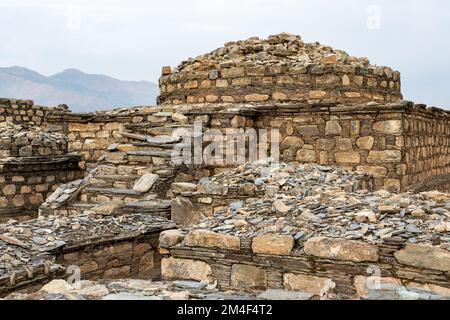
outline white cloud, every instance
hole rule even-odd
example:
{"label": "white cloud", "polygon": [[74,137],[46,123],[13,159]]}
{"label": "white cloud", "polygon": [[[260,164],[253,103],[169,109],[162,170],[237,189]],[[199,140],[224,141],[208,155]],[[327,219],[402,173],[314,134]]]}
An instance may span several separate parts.
{"label": "white cloud", "polygon": [[[284,31],[303,35],[304,41],[318,41],[346,51],[350,54],[369,57],[375,64],[388,65],[400,70],[403,75],[403,86],[406,98],[450,107],[450,93],[442,89],[450,86],[450,81],[446,75],[450,67],[449,55],[450,49],[447,32],[450,28],[450,2],[435,0],[425,1],[417,0],[345,0],[337,1],[327,0],[304,1],[286,0],[236,0],[151,1],[85,0],[77,1],[61,0],[3,0],[0,4],[0,37],[2,41],[0,55],[0,66],[21,65],[49,75],[68,67],[76,67],[88,72],[105,74],[124,79],[143,79],[156,81],[162,65],[175,65],[184,58],[211,51],[225,42],[257,35],[261,37]],[[367,6],[378,6],[381,14],[380,30],[367,28]]]}

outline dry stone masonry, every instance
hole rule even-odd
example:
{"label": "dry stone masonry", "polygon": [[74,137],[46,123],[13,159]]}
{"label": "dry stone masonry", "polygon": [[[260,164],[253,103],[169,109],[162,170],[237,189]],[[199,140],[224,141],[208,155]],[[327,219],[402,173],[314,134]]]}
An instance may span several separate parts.
{"label": "dry stone masonry", "polygon": [[358,58],[350,56],[345,52],[315,43],[304,43],[300,37],[288,34],[280,34],[267,39],[251,38],[244,41],[230,42],[208,54],[184,61],[176,68],[165,67],[160,81],[161,94],[158,99],[158,103],[177,104],[183,103],[226,102],[230,103],[251,102],[301,102],[358,103],[370,101],[387,102],[395,102],[402,98],[400,91],[400,73],[386,67],[378,67],[370,64],[367,58]]}
{"label": "dry stone masonry", "polygon": [[[400,73],[317,43],[304,43],[299,36],[282,33],[265,39],[254,38],[228,43],[210,53],[186,60],[176,68],[163,67],[157,106],[142,106],[87,113],[73,113],[64,105],[52,108],[35,106],[32,101],[0,99],[0,295],[9,299],[288,299],[450,299],[450,194],[450,145],[450,112],[403,100],[400,88]],[[191,146],[189,140],[207,137],[210,130],[223,134],[225,144],[235,144],[235,135],[243,130],[279,135],[279,147],[269,139],[269,152],[255,161],[239,164],[238,156],[249,157],[247,142],[227,164],[217,157],[192,164],[182,160],[194,160],[175,152]],[[82,280],[77,287],[65,280],[73,267],[80,269]],[[207,138],[198,145],[203,151],[209,149]],[[273,161],[278,152],[280,161]]]}

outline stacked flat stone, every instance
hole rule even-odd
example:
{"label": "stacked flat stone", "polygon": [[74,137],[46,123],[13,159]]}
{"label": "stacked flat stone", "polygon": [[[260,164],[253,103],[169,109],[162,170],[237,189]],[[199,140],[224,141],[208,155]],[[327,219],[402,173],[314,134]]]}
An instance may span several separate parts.
{"label": "stacked flat stone", "polygon": [[[4,285],[3,280],[7,281],[12,273],[22,271],[28,268],[37,268],[47,261],[54,263],[54,255],[52,251],[66,247],[80,247],[97,242],[101,243],[108,240],[133,238],[135,236],[142,235],[154,229],[161,229],[172,228],[173,224],[169,220],[159,217],[137,214],[119,217],[104,215],[97,213],[87,212],[87,213],[72,217],[42,217],[24,222],[11,220],[4,224],[0,224],[0,294]],[[65,256],[64,260],[69,260],[73,255]]]}
{"label": "stacked flat stone", "polygon": [[380,67],[370,64],[367,58],[358,58],[350,56],[345,52],[315,43],[304,43],[300,36],[283,33],[264,39],[254,37],[247,40],[226,43],[224,47],[216,49],[210,53],[183,62],[173,70],[169,67],[164,67],[159,81],[161,94],[158,99],[158,104],[208,103],[269,102],[326,103],[344,103],[351,104],[371,101],[384,102],[393,102],[401,100],[400,83],[400,73],[387,67]]}
{"label": "stacked flat stone", "polygon": [[40,127],[31,126],[24,124],[14,124],[10,122],[2,122],[0,125],[0,155],[4,157],[30,157],[53,156],[60,156],[68,153],[68,141],[67,136],[61,133],[51,132],[46,132]]}

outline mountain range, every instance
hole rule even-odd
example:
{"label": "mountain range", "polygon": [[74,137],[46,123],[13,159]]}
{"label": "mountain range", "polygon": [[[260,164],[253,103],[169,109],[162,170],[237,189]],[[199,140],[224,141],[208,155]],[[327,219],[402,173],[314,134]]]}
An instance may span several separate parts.
{"label": "mountain range", "polygon": [[148,105],[154,105],[159,91],[157,84],[145,81],[123,81],[104,75],[92,74],[88,74],[76,69],[67,69],[51,76],[45,76],[32,70],[23,67],[13,66],[15,67],[0,68],[0,97],[33,100],[37,105],[50,106],[65,104],[69,106],[72,111],[79,112],[85,112],[129,106]]}

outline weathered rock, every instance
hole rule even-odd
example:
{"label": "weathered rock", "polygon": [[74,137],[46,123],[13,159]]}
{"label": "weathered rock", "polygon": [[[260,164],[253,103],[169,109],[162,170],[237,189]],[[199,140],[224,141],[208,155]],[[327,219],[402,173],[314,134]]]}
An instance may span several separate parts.
{"label": "weathered rock", "polygon": [[238,264],[234,264],[232,267],[231,276],[231,284],[236,288],[253,288],[251,289],[266,288],[266,271],[263,269],[254,266]]}
{"label": "weathered rock", "polygon": [[323,237],[316,237],[310,239],[305,243],[304,248],[306,254],[322,258],[348,261],[361,262],[367,261],[368,262],[378,262],[378,250],[377,246],[371,245],[360,241],[356,241],[339,239],[335,239]]}
{"label": "weathered rock", "polygon": [[178,280],[182,279],[187,280],[204,281],[210,283],[214,281],[212,271],[210,265],[202,261],[198,261],[189,259],[164,258],[161,262],[161,267],[162,277],[165,279],[171,279]]}
{"label": "weathered rock", "polygon": [[193,230],[185,237],[184,242],[187,246],[196,247],[214,248],[221,249],[236,251],[240,251],[240,241],[239,237],[221,234],[205,230]]}
{"label": "weathered rock", "polygon": [[401,120],[388,120],[384,121],[381,121],[374,123],[373,128],[375,132],[386,134],[401,134],[402,130],[402,125]]}
{"label": "weathered rock", "polygon": [[177,230],[166,230],[160,233],[159,241],[159,245],[163,247],[171,247],[176,245],[182,241],[184,237],[184,236],[181,231]]}
{"label": "weathered rock", "polygon": [[440,248],[420,245],[408,244],[405,248],[401,250],[394,253],[395,258],[402,264],[411,266],[419,268],[425,268],[447,272],[450,272],[450,253],[446,250]]}
{"label": "weathered rock", "polygon": [[133,190],[135,191],[144,193],[149,191],[153,186],[158,179],[158,175],[154,174],[145,174],[139,179],[138,179],[134,185]]}
{"label": "weathered rock", "polygon": [[291,209],[290,207],[285,205],[281,200],[278,200],[274,202],[273,206],[275,210],[278,214],[284,215],[288,213]]}
{"label": "weathered rock", "polygon": [[289,255],[294,247],[294,239],[292,236],[282,235],[263,235],[265,236],[260,236],[252,238],[252,249],[254,253],[266,254],[281,255]]}
{"label": "weathered rock", "polygon": [[287,273],[283,275],[283,281],[285,288],[289,290],[300,291],[310,293],[316,296],[323,296],[327,294],[331,290],[335,287],[335,283],[331,279],[327,278],[323,278],[309,275]]}
{"label": "weathered rock", "polygon": [[196,191],[197,189],[197,185],[192,183],[182,182],[175,182],[177,183],[172,183],[171,188],[172,192],[176,194],[187,193],[191,193]]}

